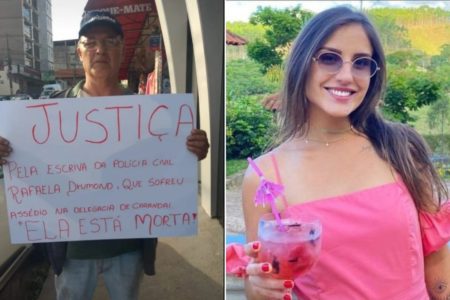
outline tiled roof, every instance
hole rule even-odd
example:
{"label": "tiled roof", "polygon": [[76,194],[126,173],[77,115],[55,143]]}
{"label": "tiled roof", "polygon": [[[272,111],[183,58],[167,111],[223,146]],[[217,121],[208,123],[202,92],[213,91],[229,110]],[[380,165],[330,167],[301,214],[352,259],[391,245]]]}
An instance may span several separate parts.
{"label": "tiled roof", "polygon": [[233,33],[228,30],[226,30],[226,44],[229,45],[234,45],[238,46],[247,44],[247,40]]}
{"label": "tiled roof", "polygon": [[281,104],[280,93],[275,93],[267,96],[262,100],[262,104],[265,109],[269,110],[274,112],[279,110],[281,106]]}

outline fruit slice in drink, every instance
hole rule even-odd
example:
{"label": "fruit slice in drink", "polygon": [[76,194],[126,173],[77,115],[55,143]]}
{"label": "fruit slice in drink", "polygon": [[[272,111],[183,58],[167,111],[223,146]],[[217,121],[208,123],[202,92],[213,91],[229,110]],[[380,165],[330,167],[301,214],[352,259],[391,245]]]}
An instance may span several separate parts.
{"label": "fruit slice in drink", "polygon": [[300,218],[288,218],[282,219],[282,228],[274,220],[269,217],[263,216],[260,221],[258,232],[259,239],[262,245],[257,259],[261,262],[268,262],[272,264],[272,274],[274,278],[289,279],[293,279],[304,274],[312,268],[318,259],[321,245],[321,226],[319,221],[304,217]]}

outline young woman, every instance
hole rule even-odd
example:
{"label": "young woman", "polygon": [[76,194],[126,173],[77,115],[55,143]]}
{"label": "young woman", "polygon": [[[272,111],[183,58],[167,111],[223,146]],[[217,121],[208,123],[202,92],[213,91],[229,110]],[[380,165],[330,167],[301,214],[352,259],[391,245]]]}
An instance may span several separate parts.
{"label": "young woman", "polygon": [[284,185],[283,201],[279,201],[277,209],[294,214],[304,212],[317,216],[323,225],[322,248],[319,260],[312,270],[292,281],[270,278],[271,262],[258,261],[257,254],[261,247],[257,235],[258,220],[263,213],[270,212],[270,207],[255,207],[254,199],[260,180],[253,168],[247,170],[243,184],[243,202],[247,240],[247,255],[253,257],[246,267],[246,292],[249,299],[291,299],[293,291],[301,299],[388,299],[411,300],[450,299],[450,253],[446,244],[450,236],[450,203],[446,202],[447,192],[428,157],[429,153],[426,144],[416,132],[405,125],[388,122],[382,118],[377,109],[383,94],[386,78],[386,65],[382,47],[374,28],[365,15],[345,7],[336,7],[316,15],[304,28],[293,44],[287,66],[280,115],[280,140],[273,150],[256,159],[256,164],[266,179]]}

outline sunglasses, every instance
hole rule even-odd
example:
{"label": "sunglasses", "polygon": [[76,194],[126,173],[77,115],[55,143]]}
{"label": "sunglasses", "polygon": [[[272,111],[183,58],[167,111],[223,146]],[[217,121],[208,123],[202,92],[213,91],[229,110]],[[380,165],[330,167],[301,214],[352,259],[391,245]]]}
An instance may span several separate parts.
{"label": "sunglasses", "polygon": [[339,54],[332,52],[324,52],[315,57],[312,58],[318,65],[322,70],[326,72],[331,74],[335,74],[339,72],[344,64],[345,63],[352,63],[351,71],[353,76],[361,78],[371,78],[379,69],[377,62],[373,58],[369,57],[359,57],[351,61],[343,61],[343,58]]}

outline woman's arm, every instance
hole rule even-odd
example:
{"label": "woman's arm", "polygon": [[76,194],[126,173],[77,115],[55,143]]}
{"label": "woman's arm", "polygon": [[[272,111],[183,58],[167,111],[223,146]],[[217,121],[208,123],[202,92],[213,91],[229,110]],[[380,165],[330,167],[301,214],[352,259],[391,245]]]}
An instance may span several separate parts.
{"label": "woman's arm", "polygon": [[425,279],[427,287],[428,292],[432,300],[446,300],[450,299],[450,250],[448,246],[444,246],[442,249],[429,255],[425,257]]}

